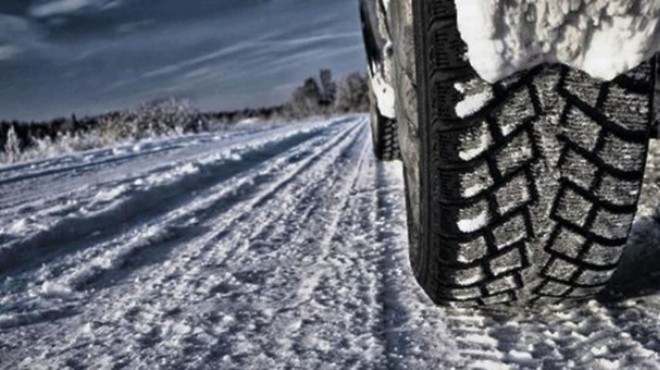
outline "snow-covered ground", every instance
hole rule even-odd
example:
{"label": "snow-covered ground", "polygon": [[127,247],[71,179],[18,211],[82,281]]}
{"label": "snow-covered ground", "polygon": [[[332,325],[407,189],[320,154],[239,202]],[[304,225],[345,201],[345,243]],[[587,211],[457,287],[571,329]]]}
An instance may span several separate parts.
{"label": "snow-covered ground", "polygon": [[[434,307],[415,284],[408,266],[403,189],[400,164],[378,164],[371,154],[369,127],[365,116],[351,116],[303,125],[295,124],[261,128],[249,125],[232,131],[183,137],[0,168],[0,369],[322,369],[531,368],[657,368],[660,363],[660,283],[652,276],[660,265],[660,226],[647,218],[637,222],[635,243],[614,283],[620,294],[570,310],[518,312],[451,310]],[[644,198],[650,215],[659,198],[651,195]],[[630,261],[643,257],[645,269],[634,268]],[[657,171],[648,180],[648,188],[658,187]],[[660,168],[657,154],[650,166]]]}

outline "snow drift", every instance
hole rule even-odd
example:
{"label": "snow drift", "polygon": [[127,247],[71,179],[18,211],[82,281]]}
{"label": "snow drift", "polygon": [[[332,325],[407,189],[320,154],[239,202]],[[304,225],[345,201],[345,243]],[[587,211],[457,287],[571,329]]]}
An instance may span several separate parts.
{"label": "snow drift", "polygon": [[584,71],[596,78],[610,80],[621,74],[629,71],[651,57],[660,50],[660,1],[654,0],[456,0],[459,30],[468,47],[468,56],[472,65],[480,76],[487,81],[493,83],[517,72],[544,63],[562,63]]}

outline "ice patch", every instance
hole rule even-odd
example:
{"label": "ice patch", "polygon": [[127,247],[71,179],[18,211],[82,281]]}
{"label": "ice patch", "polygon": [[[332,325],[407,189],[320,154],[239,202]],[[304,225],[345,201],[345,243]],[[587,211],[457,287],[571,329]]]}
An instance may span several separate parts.
{"label": "ice patch", "polygon": [[629,71],[651,57],[660,50],[660,1],[654,0],[523,0],[514,2],[501,0],[456,0],[459,30],[468,47],[468,56],[471,64],[484,80],[493,83],[522,70],[528,69],[543,63],[562,63],[584,71],[597,78],[610,80],[621,74]]}

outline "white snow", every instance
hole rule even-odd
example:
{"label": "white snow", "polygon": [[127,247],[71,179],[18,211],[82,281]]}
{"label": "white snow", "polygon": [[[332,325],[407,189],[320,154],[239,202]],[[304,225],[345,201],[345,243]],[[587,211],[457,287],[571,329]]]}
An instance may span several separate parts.
{"label": "white snow", "polygon": [[74,294],[70,287],[55,283],[51,282],[45,282],[41,287],[40,294],[45,297],[57,298],[66,299],[71,298]]}
{"label": "white snow", "polygon": [[458,117],[463,118],[467,117],[477,112],[485,106],[493,97],[492,91],[488,90],[478,93],[474,94],[465,96],[463,100],[458,103],[455,108],[456,113]]}
{"label": "white snow", "polygon": [[486,188],[483,183],[475,183],[475,184],[463,189],[462,193],[464,197],[468,198],[476,195],[482,191]]}
{"label": "white snow", "polygon": [[562,63],[584,71],[597,78],[609,80],[632,69],[660,51],[660,1],[654,0],[525,0],[515,1],[493,0],[455,0],[458,14],[458,24],[461,35],[468,47],[468,56],[471,64],[482,78],[493,83],[514,73],[544,63]]}
{"label": "white snow", "polygon": [[[660,362],[655,341],[660,332],[657,290],[605,305],[595,300],[570,310],[506,312],[443,309],[434,306],[415,281],[409,263],[402,164],[376,162],[371,154],[368,118],[362,115],[252,130],[239,127],[230,132],[159,140],[124,151],[104,149],[0,168],[0,225],[15,226],[16,235],[0,230],[0,369],[79,368],[112,369],[118,364],[126,368],[244,368],[251,369],[380,368],[415,369],[438,368],[542,368],[549,363],[558,368],[593,368],[595,364],[617,368],[652,368]],[[658,271],[658,226],[648,219],[638,244],[645,271]],[[481,264],[464,276],[457,283],[470,284],[484,277]],[[469,231],[486,221],[483,213],[460,224]],[[634,281],[639,269],[629,265],[623,281]]]}
{"label": "white snow", "polygon": [[488,148],[491,143],[490,135],[485,131],[480,137],[478,146],[467,150],[463,150],[459,152],[459,156],[462,160],[467,161],[471,160],[475,158],[481,154]]}
{"label": "white snow", "polygon": [[[395,93],[394,89],[379,72],[374,75],[370,78],[372,89],[376,97],[378,109],[382,116],[393,119],[396,118],[395,99]],[[374,70],[378,67],[374,65],[372,67]]]}
{"label": "white snow", "polygon": [[482,228],[487,224],[488,220],[488,211],[484,211],[475,217],[470,219],[463,219],[458,222],[458,227],[462,232],[467,233],[473,232]]}

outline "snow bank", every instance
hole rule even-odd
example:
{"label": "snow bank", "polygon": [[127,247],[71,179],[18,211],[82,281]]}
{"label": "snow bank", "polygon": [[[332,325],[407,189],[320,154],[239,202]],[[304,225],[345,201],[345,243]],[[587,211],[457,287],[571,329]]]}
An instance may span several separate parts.
{"label": "snow bank", "polygon": [[487,81],[493,83],[514,73],[544,63],[562,63],[584,71],[596,78],[609,80],[632,69],[660,51],[660,1],[652,0],[456,0],[459,30],[468,47],[468,56],[472,65],[480,76]]}

